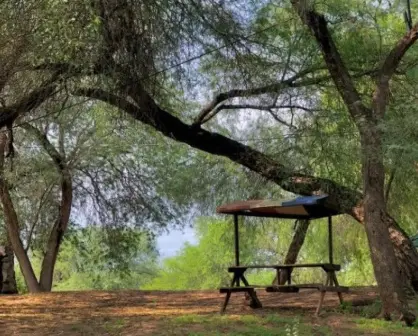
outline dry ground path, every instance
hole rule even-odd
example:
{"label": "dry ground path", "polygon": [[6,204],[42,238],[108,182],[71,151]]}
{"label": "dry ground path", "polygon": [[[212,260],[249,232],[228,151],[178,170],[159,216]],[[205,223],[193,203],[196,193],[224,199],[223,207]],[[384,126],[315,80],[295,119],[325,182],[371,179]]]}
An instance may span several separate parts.
{"label": "dry ground path", "polygon": [[[307,335],[369,335],[369,332],[362,333],[362,329],[356,330],[357,325],[352,314],[346,314],[339,311],[337,295],[333,293],[327,293],[324,305],[324,311],[321,318],[313,318],[313,314],[319,295],[317,291],[304,291],[296,294],[266,293],[261,290],[257,292],[265,308],[254,311],[243,305],[243,293],[233,295],[225,317],[220,317],[218,312],[224,296],[214,291],[116,291],[60,292],[30,295],[6,296],[0,297],[0,335],[31,335],[35,336],[58,335],[212,335],[263,335],[286,334],[285,329],[307,324]],[[377,296],[374,288],[357,288],[345,296],[345,300],[355,305],[359,303],[372,302]],[[401,330],[398,335],[409,335],[410,330],[405,333]],[[387,335],[376,330],[375,335]],[[393,336],[397,334],[396,329],[389,334]],[[416,328],[412,333],[418,335]]]}

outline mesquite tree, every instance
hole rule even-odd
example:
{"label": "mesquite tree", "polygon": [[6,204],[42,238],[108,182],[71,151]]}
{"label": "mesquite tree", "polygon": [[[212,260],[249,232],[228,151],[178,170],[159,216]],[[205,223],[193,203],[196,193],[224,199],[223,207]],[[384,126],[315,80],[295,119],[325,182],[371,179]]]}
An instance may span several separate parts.
{"label": "mesquite tree", "polygon": [[409,325],[416,319],[409,310],[403,286],[404,276],[398,266],[393,248],[386,230],[390,225],[391,218],[387,216],[384,190],[385,182],[385,173],[382,143],[382,135],[378,125],[385,116],[389,99],[389,83],[403,57],[406,52],[418,38],[418,24],[411,29],[392,49],[383,61],[376,74],[376,85],[370,102],[364,102],[354,84],[329,30],[325,17],[315,10],[313,3],[301,1],[292,1],[295,10],[313,34],[323,54],[324,59],[330,74],[359,132],[361,141],[365,224],[368,239],[376,278],[378,282],[383,305],[384,316],[390,319],[390,314],[395,311],[401,312]]}

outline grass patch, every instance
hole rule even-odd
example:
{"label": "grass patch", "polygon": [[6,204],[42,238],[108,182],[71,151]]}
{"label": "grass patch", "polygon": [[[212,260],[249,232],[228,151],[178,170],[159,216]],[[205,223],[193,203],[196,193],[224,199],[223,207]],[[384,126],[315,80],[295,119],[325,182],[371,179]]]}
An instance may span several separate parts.
{"label": "grass patch", "polygon": [[184,315],[172,319],[172,323],[178,327],[189,330],[185,335],[192,336],[202,336],[206,335],[211,336],[223,335],[234,336],[307,336],[315,335],[320,336],[326,336],[331,335],[329,328],[324,326],[312,326],[305,323],[299,318],[292,318],[275,315],[269,315],[265,316],[259,315],[227,315],[223,316],[215,315]]}
{"label": "grass patch", "polygon": [[406,335],[418,335],[418,326],[417,322],[413,327],[407,327],[401,322],[397,322],[375,319],[359,318],[354,320],[357,327],[361,330],[366,331],[369,333],[387,333],[388,335],[392,333]]}
{"label": "grass patch", "polygon": [[114,320],[105,322],[103,325],[104,329],[109,333],[117,333],[124,328],[126,323],[125,322],[123,319],[116,319]]}

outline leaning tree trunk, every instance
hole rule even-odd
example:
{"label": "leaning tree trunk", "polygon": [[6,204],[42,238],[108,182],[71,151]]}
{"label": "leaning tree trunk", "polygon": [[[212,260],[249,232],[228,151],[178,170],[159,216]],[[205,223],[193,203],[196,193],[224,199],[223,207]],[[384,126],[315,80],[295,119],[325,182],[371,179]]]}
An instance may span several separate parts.
{"label": "leaning tree trunk", "polygon": [[361,135],[362,153],[362,168],[364,191],[364,203],[365,225],[371,256],[374,272],[378,285],[380,296],[383,306],[383,314],[386,319],[391,319],[392,313],[401,313],[406,323],[410,325],[415,321],[415,317],[409,308],[405,288],[407,283],[406,274],[403,274],[398,264],[388,230],[387,222],[385,221],[386,211],[386,205],[384,193],[384,185],[385,177],[382,146],[380,133],[376,124],[372,120],[364,130]]}
{"label": "leaning tree trunk", "polygon": [[6,134],[2,133],[0,135],[0,199],[2,206],[9,241],[17,258],[29,292],[40,292],[40,287],[38,283],[30,261],[20,238],[20,231],[18,222],[18,218],[11,199],[7,184],[4,178],[4,152],[7,139]]}
{"label": "leaning tree trunk", "polygon": [[[298,220],[296,224],[296,229],[289,248],[284,261],[284,264],[295,264],[300,251],[303,245],[310,222],[309,220]],[[284,285],[288,278],[288,272],[291,272],[291,270],[285,269],[280,271],[280,279],[277,279],[277,274],[273,280],[273,284]]]}
{"label": "leaning tree trunk", "polygon": [[2,285],[1,294],[16,294],[18,293],[15,274],[14,265],[14,255],[12,247],[10,243],[8,242],[5,247],[5,255],[2,261],[2,270],[1,268],[2,276]]}
{"label": "leaning tree trunk", "polygon": [[18,261],[28,289],[32,293],[41,291],[28,256],[23,246],[19,233],[19,228],[16,214],[13,207],[11,200],[6,187],[0,181],[0,197],[3,208],[8,234],[9,239]]}
{"label": "leaning tree trunk", "polygon": [[51,291],[53,282],[53,275],[56,261],[63,238],[64,234],[67,229],[71,211],[73,193],[72,192],[72,177],[68,170],[64,169],[61,173],[61,202],[60,206],[59,217],[54,224],[49,237],[45,254],[43,259],[39,283],[43,291]]}

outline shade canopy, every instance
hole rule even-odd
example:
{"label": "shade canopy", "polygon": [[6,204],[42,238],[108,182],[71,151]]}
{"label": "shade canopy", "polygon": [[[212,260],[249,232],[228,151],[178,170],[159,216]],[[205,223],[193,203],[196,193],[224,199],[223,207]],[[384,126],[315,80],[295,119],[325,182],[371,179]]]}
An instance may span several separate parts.
{"label": "shade canopy", "polygon": [[297,219],[314,219],[333,216],[340,214],[339,212],[326,206],[326,200],[329,195],[322,195],[320,196],[303,196],[287,201],[261,200],[255,200],[239,201],[223,205],[217,208],[217,213],[247,216]]}

